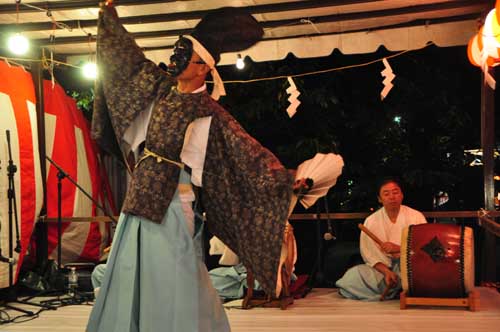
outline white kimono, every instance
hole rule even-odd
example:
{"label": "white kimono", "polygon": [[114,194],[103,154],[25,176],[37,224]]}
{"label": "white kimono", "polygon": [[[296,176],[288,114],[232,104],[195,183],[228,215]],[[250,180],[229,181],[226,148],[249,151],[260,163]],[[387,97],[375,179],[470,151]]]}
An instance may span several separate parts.
{"label": "white kimono", "polygon": [[[386,212],[384,206],[366,218],[364,225],[366,227],[383,242],[391,242],[398,245],[401,245],[401,236],[403,229],[410,225],[426,223],[426,220],[422,213],[407,206],[401,205],[396,223],[392,223]],[[363,232],[360,233],[360,251],[365,263],[372,267],[379,262],[383,263],[389,267],[391,267],[391,258],[384,253],[374,241]]]}

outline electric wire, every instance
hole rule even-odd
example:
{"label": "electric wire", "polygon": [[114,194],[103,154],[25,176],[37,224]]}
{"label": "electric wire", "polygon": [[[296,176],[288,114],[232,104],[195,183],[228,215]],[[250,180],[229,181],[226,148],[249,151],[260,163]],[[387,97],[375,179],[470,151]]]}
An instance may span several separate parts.
{"label": "electric wire", "polygon": [[[345,70],[368,66],[380,62],[384,59],[390,59],[398,57],[410,52],[418,51],[427,48],[435,43],[429,42],[424,46],[420,48],[408,50],[404,50],[399,52],[395,54],[389,55],[369,61],[357,64],[314,71],[296,74],[282,75],[267,77],[245,80],[223,80],[224,84],[231,84],[238,83],[245,84],[266,81],[281,79],[286,79],[290,77],[294,78],[327,73],[337,71]],[[80,69],[83,67],[64,62],[55,60],[41,59],[13,58],[0,56],[0,60],[1,59],[8,61],[12,63],[19,61],[20,62],[29,62],[52,61],[56,64]],[[211,81],[207,80],[208,83],[214,83]]]}

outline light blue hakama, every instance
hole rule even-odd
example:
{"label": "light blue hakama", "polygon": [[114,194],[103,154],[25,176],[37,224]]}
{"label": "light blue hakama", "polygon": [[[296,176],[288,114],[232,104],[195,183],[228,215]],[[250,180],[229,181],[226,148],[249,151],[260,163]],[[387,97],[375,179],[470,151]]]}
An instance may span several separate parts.
{"label": "light blue hakama", "polygon": [[[370,301],[379,301],[386,286],[383,274],[367,264],[361,264],[353,267],[346,271],[346,272],[342,278],[336,281],[336,285],[339,289],[339,293],[343,296],[350,299]],[[384,299],[393,299],[401,292],[401,282],[399,277],[398,285],[390,289]],[[392,269],[400,278],[400,269],[399,260],[392,260]]]}
{"label": "light blue hakama", "polygon": [[161,224],[156,224],[137,216],[122,214],[118,223],[100,291],[90,316],[86,332],[221,332],[230,331],[228,320],[218,294],[211,284],[206,267],[202,260],[202,229],[200,220],[196,226],[193,238],[189,232],[177,191]]}

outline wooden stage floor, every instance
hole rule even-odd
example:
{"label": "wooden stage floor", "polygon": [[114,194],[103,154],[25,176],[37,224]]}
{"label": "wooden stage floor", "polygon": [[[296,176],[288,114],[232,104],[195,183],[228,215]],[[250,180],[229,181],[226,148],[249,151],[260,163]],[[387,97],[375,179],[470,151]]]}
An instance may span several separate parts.
{"label": "wooden stage floor", "polygon": [[[413,332],[417,331],[434,332],[471,332],[480,331],[489,332],[500,331],[500,294],[493,288],[479,287],[480,299],[480,306],[479,311],[471,312],[464,308],[425,307],[419,306],[411,307],[406,310],[399,310],[399,300],[380,302],[363,302],[344,299],[338,295],[336,289],[316,288],[306,298],[297,300],[286,310],[281,310],[277,308],[255,308],[248,310],[237,309],[238,302],[227,303],[227,311],[233,332],[265,332],[269,331],[278,332],[324,332],[328,331],[343,332],[366,332],[371,331],[394,332]],[[40,313],[39,317],[25,322],[0,325],[0,331],[11,332],[84,332],[86,323],[91,309],[91,305],[72,305]],[[14,316],[20,314],[16,311],[8,311],[9,315]],[[31,311],[35,307],[25,307]],[[1,317],[5,318],[3,312]]]}

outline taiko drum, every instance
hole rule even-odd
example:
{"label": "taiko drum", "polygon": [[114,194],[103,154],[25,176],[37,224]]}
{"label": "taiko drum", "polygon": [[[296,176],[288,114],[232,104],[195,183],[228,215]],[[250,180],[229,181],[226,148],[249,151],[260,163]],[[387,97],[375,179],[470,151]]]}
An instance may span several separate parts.
{"label": "taiko drum", "polygon": [[474,288],[474,249],[473,232],[471,228],[447,224],[420,224],[410,226],[403,231],[401,245],[401,275],[402,287],[408,297],[459,298],[465,297]]}

